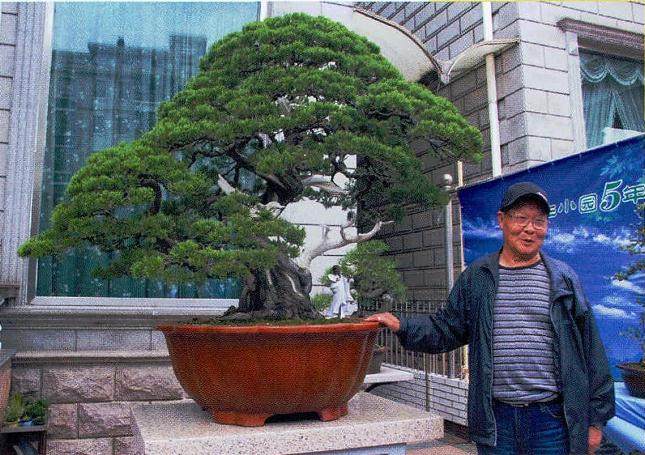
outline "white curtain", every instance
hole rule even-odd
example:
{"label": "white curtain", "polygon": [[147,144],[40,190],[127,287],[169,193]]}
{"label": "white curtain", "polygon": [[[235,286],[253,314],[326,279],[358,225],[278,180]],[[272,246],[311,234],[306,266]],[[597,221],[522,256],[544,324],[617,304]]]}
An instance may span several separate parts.
{"label": "white curtain", "polygon": [[637,131],[645,131],[643,100],[643,63],[631,60],[590,53],[580,53],[584,111],[587,136],[587,146],[592,147],[602,144],[603,128],[614,126],[615,118],[619,120],[621,128]]}

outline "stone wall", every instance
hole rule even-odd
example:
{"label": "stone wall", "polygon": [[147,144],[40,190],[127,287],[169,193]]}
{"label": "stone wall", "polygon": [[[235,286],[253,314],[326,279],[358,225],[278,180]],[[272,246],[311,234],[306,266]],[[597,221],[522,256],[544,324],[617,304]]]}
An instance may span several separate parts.
{"label": "stone wall", "polygon": [[123,455],[132,453],[131,446],[132,442],[130,404],[160,400],[180,400],[185,398],[184,392],[175,377],[166,352],[111,351],[96,351],[74,352],[46,351],[30,352],[26,351],[16,354],[13,362],[12,379],[12,392],[28,393],[49,400],[50,406],[47,452],[54,454]]}
{"label": "stone wall", "polygon": [[[626,31],[642,34],[645,14],[645,5],[635,2],[493,2],[493,38],[519,38],[520,42],[495,57],[495,68],[503,175],[582,151],[586,148],[580,129],[582,107],[577,42],[568,43],[565,31],[555,25],[565,17]],[[443,242],[444,220],[441,210],[426,211],[410,208],[404,222],[397,226],[387,226],[381,237],[386,240],[409,291],[409,298],[430,300],[434,308],[440,308],[446,296],[445,253]],[[440,60],[452,59],[469,46],[483,40],[482,8],[479,2],[359,2],[357,6],[370,10],[405,27],[419,39],[430,53]],[[481,64],[473,70],[452,78],[448,84],[443,84],[432,73],[422,82],[434,92],[450,100],[465,117],[482,132],[484,159],[479,163],[463,163],[463,184],[469,184],[492,177],[491,164],[485,64]],[[443,173],[458,174],[455,168],[431,157],[420,146],[416,151],[423,163],[423,172],[436,184],[440,184]],[[440,386],[433,389],[432,408],[443,406],[452,411],[441,411],[446,419],[459,423],[465,422],[456,401],[442,398],[444,394],[459,396],[451,389],[439,392]],[[380,388],[380,393],[400,401],[414,402],[420,392],[418,379],[414,384],[395,384]],[[458,275],[462,268],[460,215],[457,198],[453,197],[454,276]]]}
{"label": "stone wall", "polygon": [[[432,373],[428,375],[429,409],[433,412],[440,415],[447,420],[462,425],[467,425],[467,405],[468,381],[460,379],[455,379]],[[371,393],[403,403],[421,409],[426,409],[426,382],[424,372],[388,364],[387,367],[400,369],[414,373],[414,380],[409,382],[401,382],[381,385],[373,389]]]}
{"label": "stone wall", "polygon": [[6,404],[10,393],[11,379],[11,362],[12,361],[8,360],[0,366],[0,422],[4,422],[4,417],[6,409]]}
{"label": "stone wall", "polygon": [[[502,67],[505,72],[513,68],[516,84],[512,84],[504,107],[505,117],[500,126],[502,149],[505,161],[504,172],[510,172],[584,151],[587,147],[583,136],[576,138],[576,130],[580,131],[583,126],[580,71],[577,39],[568,37],[564,30],[557,26],[560,20],[567,18],[624,31],[642,34],[645,19],[644,4],[632,2],[513,2],[504,4],[500,12],[498,24],[505,28],[495,31],[495,37],[520,37],[521,43],[503,56]],[[602,37],[599,32],[597,50],[603,52]]]}
{"label": "stone wall", "polygon": [[6,2],[2,4],[0,18],[0,228],[4,217],[7,165],[7,161],[9,142],[9,127],[11,114],[13,74],[14,70],[13,66],[16,44],[17,12],[17,8],[15,3]]}
{"label": "stone wall", "polygon": [[[645,17],[645,5],[635,2],[493,2],[492,6],[494,38],[518,38],[520,42],[495,57],[495,65],[503,174],[507,174],[582,151],[586,148],[585,143],[576,142],[575,132],[583,118],[575,118],[575,109],[580,110],[582,105],[577,50],[570,56],[565,49],[567,33],[555,25],[565,17],[626,31],[642,34]],[[407,28],[424,44],[427,50],[440,60],[452,59],[469,46],[483,40],[482,8],[479,2],[358,2],[358,6],[372,11]],[[413,298],[432,299],[439,306],[445,293],[442,239],[443,222],[441,211],[422,212],[410,207],[405,223],[383,232]],[[431,90],[453,102],[459,111],[482,132],[484,159],[479,163],[463,163],[463,184],[469,184],[491,177],[491,163],[485,65],[481,64],[471,71],[452,78],[449,84],[441,84],[433,74],[423,81]],[[420,147],[417,151],[423,162],[423,170],[434,183],[440,184],[443,173],[457,174],[456,169],[431,157]],[[456,207],[453,217],[456,274],[460,272],[460,227],[459,212]]]}

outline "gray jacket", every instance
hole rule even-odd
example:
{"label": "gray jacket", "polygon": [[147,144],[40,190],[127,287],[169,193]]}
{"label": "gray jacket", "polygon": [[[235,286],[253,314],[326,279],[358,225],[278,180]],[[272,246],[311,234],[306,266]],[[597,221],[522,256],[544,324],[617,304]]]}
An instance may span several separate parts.
{"label": "gray jacket", "polygon": [[[499,252],[477,260],[461,274],[451,292],[445,307],[434,315],[401,319],[401,328],[397,335],[406,349],[431,353],[448,352],[468,343],[469,363],[468,422],[470,434],[474,442],[496,446],[496,424],[492,407],[492,390],[493,376],[492,347],[493,307],[499,280]],[[606,355],[589,305],[583,293],[578,277],[568,265],[540,253],[550,278],[550,313],[555,335],[555,361],[560,374],[566,424],[569,432],[570,449],[572,453],[587,453],[589,425],[603,426],[615,413],[613,378],[610,374]]]}

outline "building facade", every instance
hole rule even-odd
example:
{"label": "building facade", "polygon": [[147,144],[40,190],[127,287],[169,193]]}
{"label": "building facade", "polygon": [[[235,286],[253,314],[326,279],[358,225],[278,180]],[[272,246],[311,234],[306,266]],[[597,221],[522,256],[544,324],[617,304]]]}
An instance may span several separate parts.
{"label": "building facade", "polygon": [[[0,282],[16,285],[18,297],[0,308],[2,346],[18,349],[13,365],[13,390],[44,396],[51,401],[50,444],[51,453],[127,454],[131,450],[129,403],[140,401],[184,398],[170,368],[163,338],[153,325],[178,316],[216,314],[231,303],[234,283],[213,283],[209,289],[162,288],[156,283],[98,283],[85,273],[87,259],[101,260],[87,251],[56,264],[18,259],[16,248],[44,225],[71,174],[82,165],[88,153],[137,136],[153,124],[156,105],[178,91],[196,70],[199,58],[215,39],[260,17],[260,4],[163,4],[152,11],[127,3],[69,4],[1,2],[0,33]],[[644,5],[636,2],[512,2],[492,4],[492,38],[515,38],[519,42],[495,56],[494,69],[502,173],[508,173],[582,151],[627,130],[643,131],[642,72]],[[482,3],[367,2],[355,4],[406,28],[436,59],[448,61],[485,39]],[[443,243],[444,218],[441,211],[422,212],[410,206],[403,224],[382,231],[409,290],[409,297],[427,302],[431,309],[440,307],[446,295],[445,250]],[[421,82],[451,101],[483,133],[486,154],[482,162],[451,166],[418,149],[427,176],[440,185],[443,174],[450,173],[463,185],[492,177],[489,105],[485,64],[482,60],[443,83],[438,72],[428,74]],[[415,370],[416,381],[407,385],[378,387],[381,394],[418,406],[427,406],[454,422],[464,424],[467,381],[456,371],[451,376],[430,374],[431,392],[425,390],[425,375]],[[341,225],[344,213],[332,210],[311,221],[307,208],[286,213],[290,220],[303,224],[310,235],[319,230],[318,223]],[[455,251],[461,251],[459,209],[454,198],[453,226]],[[271,1],[265,11],[280,14],[295,7]],[[342,251],[321,259],[318,272],[337,260]],[[304,3],[301,8],[315,14],[327,14],[332,2],[323,10]],[[461,255],[457,254],[451,267],[455,275],[464,267]],[[640,85],[631,82],[632,66],[640,67]],[[640,112],[631,102],[640,95]],[[612,107],[604,114],[593,105]],[[111,24],[106,17],[121,18]]]}
{"label": "building facade", "polygon": [[[498,137],[491,141],[491,128],[486,65],[483,58],[443,82],[439,71],[428,74],[421,82],[451,101],[466,118],[482,132],[484,157],[481,162],[453,166],[432,157],[421,149],[417,152],[424,162],[424,171],[433,182],[441,186],[444,173],[454,175],[456,184],[466,185],[492,178],[494,165],[490,142],[499,142],[501,176],[567,156],[644,131],[643,114],[643,25],[645,21],[645,6],[640,2],[491,2],[492,39],[515,38],[517,43],[494,56],[494,82]],[[356,6],[366,9],[407,29],[440,62],[453,62],[473,47],[485,41],[484,7],[482,2],[358,2]],[[412,298],[426,302],[431,311],[441,306],[446,296],[446,257],[443,239],[444,217],[441,211],[420,212],[411,206],[404,223],[389,227],[381,236],[389,245]],[[426,405],[451,421],[466,425],[465,382],[454,371],[450,378],[430,376],[430,403],[424,395],[425,376],[417,372],[417,380],[413,383],[379,387],[376,393],[418,406]],[[454,277],[464,268],[461,246],[458,198],[453,197]],[[399,363],[414,366],[404,355]]]}
{"label": "building facade", "polygon": [[99,281],[86,272],[102,259],[93,251],[79,251],[58,261],[25,261],[17,257],[16,249],[24,240],[47,225],[53,206],[62,196],[72,174],[81,167],[91,153],[124,141],[131,141],[154,125],[158,104],[176,94],[197,71],[200,58],[214,41],[260,17],[259,3],[231,4],[167,4],[97,3],[91,4],[11,3],[0,3],[0,131],[0,282],[16,287],[19,297],[4,302],[0,314],[3,348],[16,348],[12,373],[12,390],[46,398],[50,403],[48,450],[53,453],[131,454],[130,403],[143,401],[181,399],[185,396],[172,371],[162,335],[154,330],[155,323],[181,315],[216,314],[235,301],[235,283],[215,282],[198,289],[127,280]]}

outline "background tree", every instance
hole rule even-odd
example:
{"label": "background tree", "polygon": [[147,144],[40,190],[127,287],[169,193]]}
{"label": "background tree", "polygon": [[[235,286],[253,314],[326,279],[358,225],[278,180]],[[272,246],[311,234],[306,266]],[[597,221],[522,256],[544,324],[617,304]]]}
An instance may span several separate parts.
{"label": "background tree", "polygon": [[[378,47],[337,23],[321,17],[295,14],[254,23],[214,44],[202,60],[199,74],[177,95],[160,107],[156,127],[131,143],[123,143],[93,154],[69,183],[66,199],[55,208],[50,228],[20,246],[19,255],[36,257],[60,254],[73,247],[93,245],[113,258],[109,265],[95,272],[102,277],[162,278],[170,283],[201,282],[208,278],[242,277],[243,284],[238,317],[309,318],[317,315],[310,302],[311,276],[308,267],[313,259],[328,250],[371,238],[385,222],[400,219],[407,203],[432,207],[446,198],[421,172],[421,164],[409,144],[424,139],[436,154],[449,159],[471,159],[480,157],[481,137],[477,129],[468,124],[451,103],[415,83],[408,83],[379,53]],[[300,252],[305,231],[278,217],[286,205],[310,198],[327,206],[357,207],[359,220],[351,220],[341,230],[341,241],[331,241],[326,230],[322,241],[309,251]],[[366,233],[349,235],[350,226],[371,226]],[[360,165],[357,169],[347,168],[347,158],[355,155]]]}
{"label": "background tree", "polygon": [[[629,245],[622,248],[637,258],[623,270],[613,276],[618,280],[623,281],[645,273],[645,203],[641,203],[637,207],[636,211],[638,219],[634,234]],[[630,327],[622,334],[638,343],[641,349],[641,355],[640,366],[645,371],[645,296],[637,294],[636,299],[636,303],[644,308],[639,317],[640,321],[639,327]]]}
{"label": "background tree", "polygon": [[[352,288],[355,294],[355,298],[361,308],[372,307],[377,308],[381,311],[392,311],[392,304],[405,298],[406,289],[396,269],[396,264],[393,258],[383,255],[390,249],[385,242],[378,240],[370,240],[359,244],[345,255],[339,262],[342,275],[353,279]],[[326,285],[332,284],[328,277],[332,272],[331,267],[326,270],[321,282]]]}

